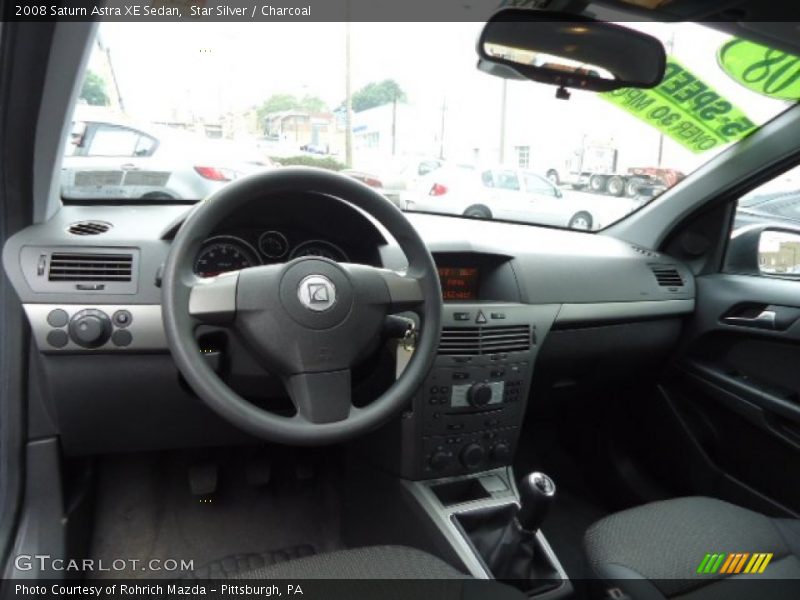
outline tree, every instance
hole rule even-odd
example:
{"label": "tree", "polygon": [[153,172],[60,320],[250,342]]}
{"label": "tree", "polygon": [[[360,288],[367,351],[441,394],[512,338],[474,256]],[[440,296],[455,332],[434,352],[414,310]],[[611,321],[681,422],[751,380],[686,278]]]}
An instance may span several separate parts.
{"label": "tree", "polygon": [[263,122],[264,118],[269,114],[291,110],[299,110],[311,113],[315,113],[324,112],[327,108],[325,102],[317,96],[306,95],[300,99],[291,94],[280,93],[273,95],[264,102],[257,110],[257,114],[259,121]]}
{"label": "tree", "polygon": [[389,79],[379,82],[371,82],[353,94],[352,99],[352,111],[358,112],[397,101],[403,103],[406,99],[406,95],[397,82],[391,79]]}
{"label": "tree", "polygon": [[86,101],[89,105],[104,106],[109,106],[109,97],[106,91],[106,82],[101,76],[91,71],[88,71],[80,93],[80,98]]}
{"label": "tree", "polygon": [[269,114],[279,112],[290,110],[297,108],[298,102],[297,98],[293,95],[289,94],[274,94],[269,98],[257,109],[259,118],[261,118]]}
{"label": "tree", "polygon": [[299,109],[312,113],[327,112],[327,106],[323,100],[316,96],[312,96],[306,95],[299,101]]}

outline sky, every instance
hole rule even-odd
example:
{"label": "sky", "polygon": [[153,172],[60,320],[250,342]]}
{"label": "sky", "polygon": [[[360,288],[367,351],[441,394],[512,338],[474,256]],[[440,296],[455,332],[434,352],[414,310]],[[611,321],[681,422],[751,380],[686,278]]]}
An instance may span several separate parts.
{"label": "sky", "polygon": [[[100,38],[110,50],[127,113],[143,120],[164,120],[169,107],[190,106],[193,112],[213,122],[221,112],[245,110],[278,93],[319,96],[331,107],[339,106],[345,95],[345,42],[347,25],[338,23],[105,23],[100,26]],[[410,105],[433,114],[445,104],[449,143],[465,150],[478,145],[498,147],[502,80],[476,71],[475,41],[483,24],[476,23],[354,23],[350,25],[353,90],[373,81],[394,78],[406,93]],[[587,133],[625,148],[628,155],[652,165],[658,145],[659,133],[619,109],[587,92],[575,92],[569,102],[554,99],[554,88],[531,82],[508,82],[507,145],[531,145],[534,161],[542,164],[568,152]],[[693,24],[649,24],[631,24],[674,44],[674,56],[760,124],[782,110],[783,105],[740,86],[717,67],[715,56],[727,36]],[[664,154],[671,166],[689,172],[707,160],[709,155],[694,155],[667,139]],[[90,68],[99,68],[97,55],[90,60]]]}

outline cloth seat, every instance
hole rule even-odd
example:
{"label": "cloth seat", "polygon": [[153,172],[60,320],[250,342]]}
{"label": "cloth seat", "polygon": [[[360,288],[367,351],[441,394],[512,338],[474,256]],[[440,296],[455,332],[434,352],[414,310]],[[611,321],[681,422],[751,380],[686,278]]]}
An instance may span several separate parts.
{"label": "cloth seat", "polygon": [[402,546],[371,546],[337,551],[309,556],[266,566],[238,574],[238,578],[281,579],[301,578],[308,579],[464,579],[469,577],[437,557],[413,548]]}
{"label": "cloth seat", "polygon": [[[385,600],[414,600],[425,597],[441,600],[527,600],[525,594],[515,588],[490,580],[479,580],[466,575],[435,556],[413,548],[402,546],[371,546],[310,555],[276,562],[260,561],[261,565],[253,568],[253,561],[229,561],[224,572],[219,569],[196,571],[194,577],[206,578],[210,572],[229,580],[256,580],[271,585],[280,580],[302,586],[304,597],[332,599]],[[241,581],[239,585],[247,585],[247,581]]]}
{"label": "cloth seat", "polygon": [[[800,597],[800,520],[771,518],[726,502],[706,497],[687,497],[648,504],[611,515],[593,524],[585,533],[584,546],[588,559],[598,577],[635,599],[660,600],[667,598],[702,600],[709,598],[750,598],[756,589],[755,584],[766,590],[764,580],[772,579],[767,597]],[[744,560],[744,571],[753,553],[773,553],[764,573],[731,575],[721,572],[728,554],[747,553],[751,556]],[[715,573],[697,573],[706,554],[726,554]],[[740,583],[747,578],[751,583]]]}

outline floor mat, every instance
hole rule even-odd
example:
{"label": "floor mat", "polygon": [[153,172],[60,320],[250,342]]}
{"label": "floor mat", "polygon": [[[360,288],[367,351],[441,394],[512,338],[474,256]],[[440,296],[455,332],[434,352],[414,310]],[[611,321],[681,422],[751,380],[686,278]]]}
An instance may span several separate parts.
{"label": "floor mat", "polygon": [[[282,553],[292,558],[299,552],[327,552],[341,548],[338,479],[334,473],[318,473],[312,477],[276,476],[267,486],[255,487],[248,484],[244,466],[239,460],[231,460],[221,469],[219,490],[210,502],[190,494],[187,471],[190,460],[180,455],[137,455],[104,460],[99,466],[95,522],[91,550],[91,556],[109,566],[117,559],[126,559],[125,568],[95,572],[94,577],[184,577],[197,568],[214,564],[222,557],[251,557],[244,560],[279,560]],[[181,570],[168,572],[147,569],[152,559],[185,561]],[[275,547],[289,550],[264,552]],[[226,569],[223,565],[208,568]]]}
{"label": "floor mat", "polygon": [[194,570],[188,574],[186,578],[197,579],[224,579],[233,578],[245,573],[283,562],[314,555],[315,551],[311,545],[301,545],[290,548],[275,550],[262,553],[254,553],[233,555],[214,561]]}

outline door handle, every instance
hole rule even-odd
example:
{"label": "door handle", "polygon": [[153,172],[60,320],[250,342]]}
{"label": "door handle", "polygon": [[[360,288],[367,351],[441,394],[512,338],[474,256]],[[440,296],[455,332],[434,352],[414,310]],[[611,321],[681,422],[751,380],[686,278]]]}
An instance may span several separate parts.
{"label": "door handle", "polygon": [[738,315],[727,316],[722,319],[723,323],[732,325],[761,328],[766,329],[775,329],[776,311],[764,309],[755,316],[736,316]]}
{"label": "door handle", "polygon": [[131,163],[127,163],[120,166],[121,170],[126,171],[138,170],[138,168],[135,164]]}

